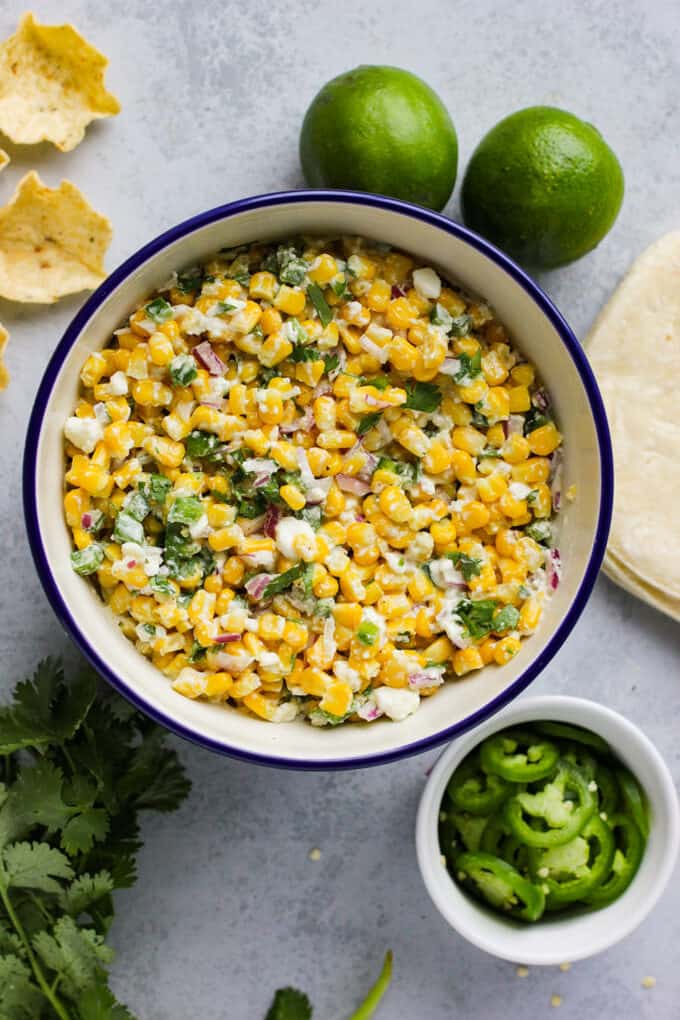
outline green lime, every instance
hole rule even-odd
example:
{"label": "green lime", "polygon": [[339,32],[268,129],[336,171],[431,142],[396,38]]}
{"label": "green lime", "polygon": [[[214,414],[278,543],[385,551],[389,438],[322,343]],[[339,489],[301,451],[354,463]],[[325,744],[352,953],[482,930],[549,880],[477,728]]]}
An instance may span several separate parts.
{"label": "green lime", "polygon": [[310,186],[360,190],[388,195],[437,209],[445,205],[453,189],[457,167],[457,136],[449,114],[436,93],[418,77],[397,67],[364,65],[338,76],[326,84],[314,98],[305,116],[300,137],[300,157],[305,178]]}
{"label": "green lime", "polygon": [[594,248],[610,230],[619,212],[624,192],[624,178],[618,159],[593,126],[562,110],[539,106],[518,111],[498,123],[480,142],[470,160],[463,183],[462,200],[464,222],[526,265],[549,268],[572,262]]}

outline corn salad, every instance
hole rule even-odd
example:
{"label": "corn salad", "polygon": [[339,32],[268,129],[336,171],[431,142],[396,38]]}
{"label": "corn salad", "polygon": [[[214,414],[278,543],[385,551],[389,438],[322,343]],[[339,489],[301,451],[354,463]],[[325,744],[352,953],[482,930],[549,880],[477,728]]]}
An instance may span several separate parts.
{"label": "corn salad", "polygon": [[538,625],[547,598],[559,578],[559,557],[553,540],[562,440],[534,367],[520,356],[488,306],[442,281],[435,270],[390,247],[353,238],[305,238],[295,242],[224,250],[208,264],[179,272],[134,312],[105,349],[91,354],[81,369],[82,396],[65,426],[66,472],[65,515],[73,536],[72,567],[92,579],[123,631],[184,696],[225,703],[274,723],[304,717],[314,725],[405,718],[443,684],[494,663],[506,664]]}

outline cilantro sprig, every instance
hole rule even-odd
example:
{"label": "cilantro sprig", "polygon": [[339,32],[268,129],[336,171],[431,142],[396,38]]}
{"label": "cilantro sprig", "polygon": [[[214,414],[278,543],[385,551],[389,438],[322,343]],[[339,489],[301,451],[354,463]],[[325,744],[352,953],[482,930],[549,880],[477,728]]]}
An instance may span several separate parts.
{"label": "cilantro sprig", "polygon": [[164,733],[110,691],[99,691],[92,672],[80,672],[67,681],[60,663],[50,658],[40,664],[34,676],[16,685],[12,704],[0,708],[0,1016],[11,1018],[57,1017],[61,1020],[134,1020],[130,1011],[116,1001],[107,984],[107,971],[114,954],[104,941],[114,915],[113,891],[135,883],[135,856],[140,847],[138,813],[144,810],[171,811],[178,807],[190,788],[175,752],[164,747]]}
{"label": "cilantro sprig", "polygon": [[[312,1020],[313,1011],[309,998],[303,993],[294,988],[287,987],[277,991],[273,1002],[264,1020]],[[360,1005],[352,1014],[349,1020],[370,1020],[389,986],[392,973],[392,952],[388,951],[385,956],[382,969],[378,978]]]}

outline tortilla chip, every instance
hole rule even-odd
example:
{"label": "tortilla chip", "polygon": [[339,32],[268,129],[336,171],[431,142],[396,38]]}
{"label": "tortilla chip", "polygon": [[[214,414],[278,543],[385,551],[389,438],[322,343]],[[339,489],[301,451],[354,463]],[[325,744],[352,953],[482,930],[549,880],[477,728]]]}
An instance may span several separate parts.
{"label": "tortilla chip", "polygon": [[82,140],[86,126],[94,119],[118,114],[120,107],[118,99],[106,90],[103,77],[109,61],[82,37],[72,25],[48,26],[38,24],[29,11],[21,20],[16,34],[0,45],[0,130],[15,143],[32,144],[47,140],[63,151],[70,151]]}
{"label": "tortilla chip", "polygon": [[0,171],[5,168],[10,161],[10,157],[4,150],[0,149]]}
{"label": "tortilla chip", "polygon": [[8,331],[0,323],[0,391],[4,390],[7,386],[10,378],[3,361],[3,352],[9,337]]}
{"label": "tortilla chip", "polygon": [[36,172],[32,171],[23,178],[10,202],[0,209],[0,296],[14,301],[36,303],[52,303],[64,295],[94,288],[106,277],[103,261],[112,233],[110,221],[95,211],[71,182],[63,181],[57,190],[45,186]]}

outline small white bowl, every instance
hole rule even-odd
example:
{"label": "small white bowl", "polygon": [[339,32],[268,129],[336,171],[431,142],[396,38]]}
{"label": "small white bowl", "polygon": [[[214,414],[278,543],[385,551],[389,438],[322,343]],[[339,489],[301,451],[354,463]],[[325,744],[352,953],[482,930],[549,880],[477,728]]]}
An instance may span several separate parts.
{"label": "small white bowl", "polygon": [[[585,958],[609,948],[630,933],[645,919],[660,897],[671,876],[680,846],[680,814],[671,773],[655,747],[637,726],[611,709],[586,699],[561,696],[542,696],[523,699],[450,745],[440,757],[429,778],[422,795],[416,823],[417,855],[422,876],[433,902],[450,925],[467,940],[485,952],[506,960],[531,965],[553,965]],[[441,801],[450,777],[465,756],[491,734],[512,725],[540,720],[565,722],[587,728],[603,737],[644,788],[650,808],[650,834],[639,870],[630,886],[619,899],[605,908],[577,916],[541,920],[535,924],[524,924],[497,916],[462,892],[444,867],[438,840],[438,825]]]}
{"label": "small white bowl", "polygon": [[[571,631],[588,600],[604,554],[612,509],[613,477],[611,446],[601,398],[586,356],[564,319],[532,280],[506,256],[467,229],[438,214],[393,199],[350,192],[305,191],[255,197],[200,214],[153,240],[116,269],[82,307],[54,352],[38,392],[28,428],[24,460],[24,501],[27,530],[38,573],[56,614],[97,670],[133,703],[162,724],[208,748],[253,762],[297,768],[355,768],[389,761],[429,749],[485,719],[521,692],[545,667]],[[285,725],[272,725],[226,707],[184,698],[121,632],[91,583],[70,567],[72,540],[61,510],[64,486],[63,424],[77,401],[80,368],[90,352],[101,348],[141,300],[176,270],[196,263],[219,249],[257,240],[280,239],[304,234],[365,235],[404,249],[490,302],[523,353],[535,363],[554,401],[557,419],[565,437],[563,470],[565,487],[575,485],[577,498],[562,504],[559,542],[564,574],[537,631],[509,663],[474,673],[459,682],[447,684],[404,722],[377,721],[367,726],[313,727],[298,720]]]}

